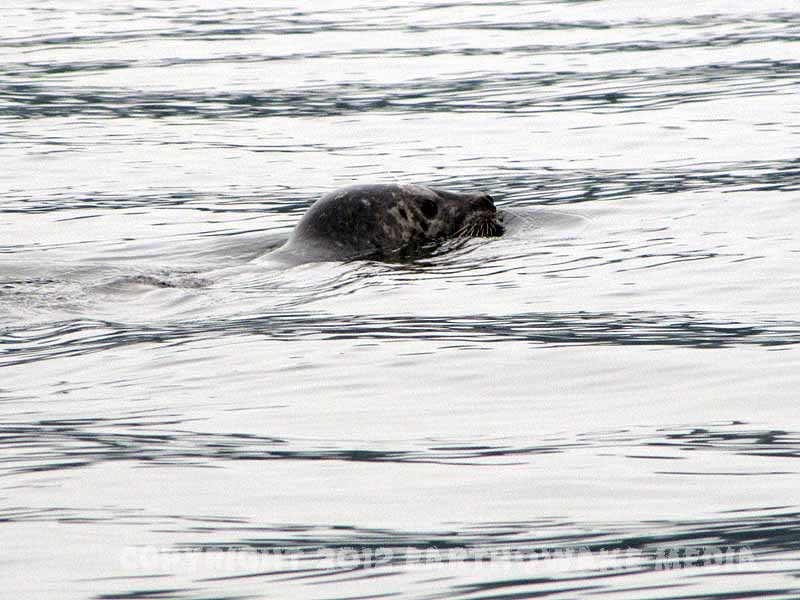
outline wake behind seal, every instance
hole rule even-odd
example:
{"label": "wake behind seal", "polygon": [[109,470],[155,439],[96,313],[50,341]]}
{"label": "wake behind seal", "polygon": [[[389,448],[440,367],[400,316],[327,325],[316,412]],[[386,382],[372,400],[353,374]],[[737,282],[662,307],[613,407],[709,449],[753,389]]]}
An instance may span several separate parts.
{"label": "wake behind seal", "polygon": [[491,196],[483,193],[462,194],[410,184],[374,184],[350,186],[328,193],[313,204],[297,224],[286,244],[267,257],[302,262],[365,258],[392,259],[443,240],[461,237],[492,237],[502,235],[503,227],[497,221],[497,212]]}

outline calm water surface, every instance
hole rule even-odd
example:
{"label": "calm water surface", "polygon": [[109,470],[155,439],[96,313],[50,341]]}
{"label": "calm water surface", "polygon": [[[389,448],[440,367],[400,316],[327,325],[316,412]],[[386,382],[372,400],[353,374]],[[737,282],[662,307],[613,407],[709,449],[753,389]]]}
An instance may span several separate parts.
{"label": "calm water surface", "polygon": [[[667,599],[797,598],[800,594],[800,298],[800,61],[800,12],[795,2],[491,1],[468,3],[331,2],[313,8],[275,2],[43,0],[4,5],[0,41],[0,476],[3,588],[9,598],[390,598],[509,600],[533,597]],[[320,263],[278,268],[263,256],[283,242],[309,203],[331,189],[352,183],[396,181],[490,193],[515,223],[504,237],[450,245],[415,261]]]}

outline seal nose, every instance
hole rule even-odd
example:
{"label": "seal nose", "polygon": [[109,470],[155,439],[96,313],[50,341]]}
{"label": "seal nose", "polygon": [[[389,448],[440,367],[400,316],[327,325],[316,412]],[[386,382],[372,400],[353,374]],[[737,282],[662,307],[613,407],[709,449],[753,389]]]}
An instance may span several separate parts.
{"label": "seal nose", "polygon": [[471,202],[471,206],[476,210],[483,210],[493,213],[497,212],[491,196],[487,194],[482,194],[475,197]]}

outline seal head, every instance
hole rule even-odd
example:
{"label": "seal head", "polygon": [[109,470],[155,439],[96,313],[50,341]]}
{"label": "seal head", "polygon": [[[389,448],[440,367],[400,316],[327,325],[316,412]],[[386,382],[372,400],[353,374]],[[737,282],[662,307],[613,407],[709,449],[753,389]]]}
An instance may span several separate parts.
{"label": "seal head", "polygon": [[501,235],[504,229],[496,221],[496,208],[489,194],[461,194],[415,185],[382,184],[350,186],[327,194],[312,205],[297,225],[283,250],[299,256],[319,260],[335,260],[372,257],[387,258],[399,257],[441,240],[459,237],[489,237]]}

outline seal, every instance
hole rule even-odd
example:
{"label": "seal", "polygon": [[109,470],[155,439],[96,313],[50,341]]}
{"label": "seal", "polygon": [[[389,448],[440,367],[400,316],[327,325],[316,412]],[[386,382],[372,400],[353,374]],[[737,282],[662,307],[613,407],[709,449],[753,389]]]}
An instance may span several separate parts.
{"label": "seal", "polygon": [[504,227],[497,222],[497,213],[492,197],[484,193],[462,194],[410,184],[374,184],[350,186],[328,193],[314,203],[297,224],[286,244],[268,256],[304,261],[344,260],[358,258],[392,259],[407,256],[447,239],[462,237],[492,237],[502,235]]}

